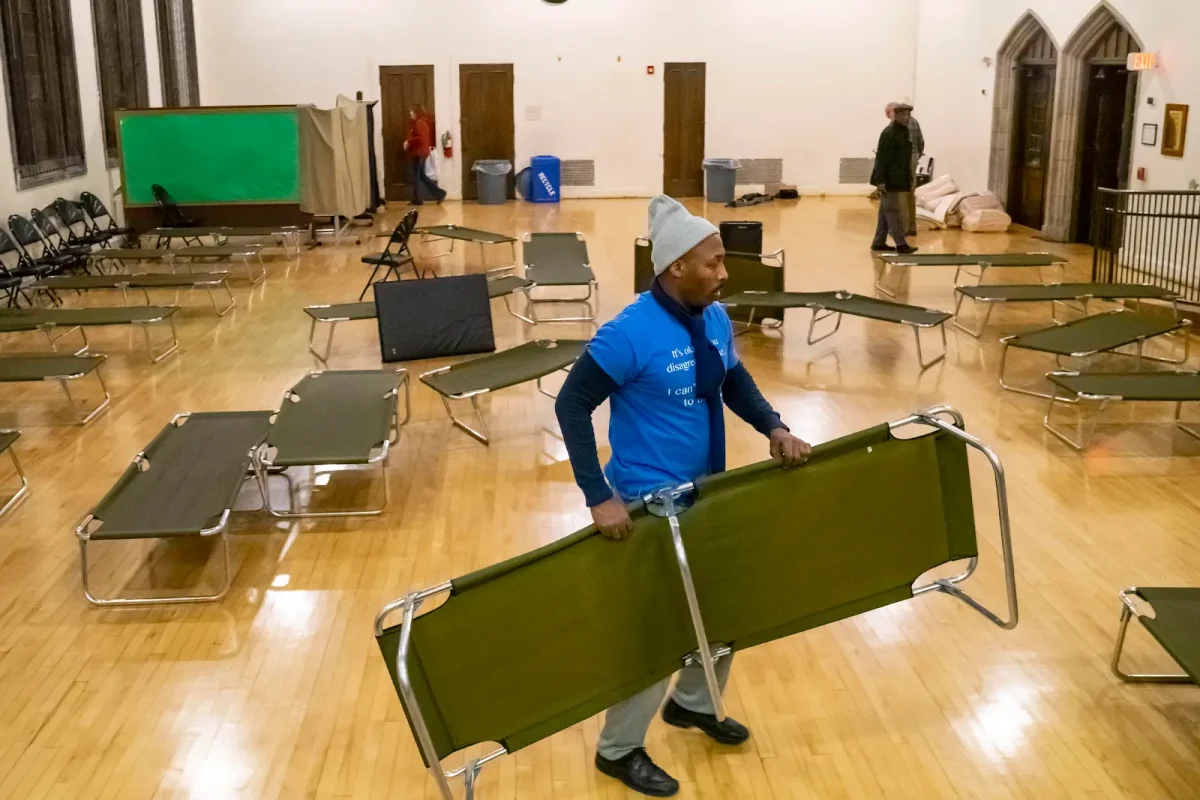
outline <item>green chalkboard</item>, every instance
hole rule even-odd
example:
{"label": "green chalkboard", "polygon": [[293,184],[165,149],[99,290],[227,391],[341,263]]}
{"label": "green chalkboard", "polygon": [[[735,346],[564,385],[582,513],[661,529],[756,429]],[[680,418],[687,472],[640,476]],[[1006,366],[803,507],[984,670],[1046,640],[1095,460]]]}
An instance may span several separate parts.
{"label": "green chalkboard", "polygon": [[153,184],[163,185],[180,205],[247,203],[298,203],[300,199],[300,163],[299,111],[294,107],[260,108],[157,109],[118,112],[117,120],[125,205],[129,207],[154,205]]}

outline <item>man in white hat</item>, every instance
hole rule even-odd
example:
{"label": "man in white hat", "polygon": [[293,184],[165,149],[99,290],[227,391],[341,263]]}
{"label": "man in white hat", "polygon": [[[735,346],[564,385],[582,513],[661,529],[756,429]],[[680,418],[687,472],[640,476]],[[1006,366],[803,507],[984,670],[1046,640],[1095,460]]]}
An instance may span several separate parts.
{"label": "man in white hat", "polygon": [[[643,293],[610,322],[601,327],[571,371],[557,400],[556,410],[575,476],[601,534],[619,541],[634,532],[625,504],[658,489],[677,486],[725,469],[724,405],[769,438],[771,456],[790,469],[807,460],[810,446],[792,434],[760,392],[733,348],[733,326],[724,308],[716,302],[728,277],[718,228],[706,220],[692,215],[677,201],[661,195],[650,202],[649,223],[655,279],[649,292]],[[676,794],[680,784],[650,759],[644,748],[646,731],[661,706],[664,721],[679,728],[697,728],[722,744],[737,745],[749,738],[749,730],[731,718],[719,722],[700,666],[682,669],[671,698],[663,705],[669,686],[669,678],[608,710],[594,760],[598,769],[646,796],[667,797]],[[599,463],[591,414],[607,399],[611,408],[609,436],[613,456],[603,471]],[[716,670],[722,689],[728,677],[732,656],[719,660]]]}

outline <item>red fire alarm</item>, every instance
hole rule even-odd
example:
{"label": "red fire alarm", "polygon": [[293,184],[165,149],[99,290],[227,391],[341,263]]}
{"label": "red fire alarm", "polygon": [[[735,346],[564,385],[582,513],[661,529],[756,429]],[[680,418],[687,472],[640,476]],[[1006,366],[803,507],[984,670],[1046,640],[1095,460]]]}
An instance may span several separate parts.
{"label": "red fire alarm", "polygon": [[651,66],[647,66],[646,70],[647,74],[651,76],[655,74],[655,68],[652,64]]}
{"label": "red fire alarm", "polygon": [[1137,180],[1142,181],[1146,180],[1146,167],[1138,167],[1136,171],[1136,176]]}

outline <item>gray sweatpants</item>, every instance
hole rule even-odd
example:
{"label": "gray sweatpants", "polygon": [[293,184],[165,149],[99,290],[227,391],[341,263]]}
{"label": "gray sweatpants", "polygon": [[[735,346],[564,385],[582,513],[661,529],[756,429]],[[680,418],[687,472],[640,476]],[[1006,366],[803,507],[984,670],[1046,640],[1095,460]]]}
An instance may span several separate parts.
{"label": "gray sweatpants", "polygon": [[[632,697],[612,707],[607,711],[604,725],[598,742],[597,751],[601,757],[611,760],[622,758],[635,749],[643,747],[649,726],[662,705],[668,691],[671,678],[667,678]],[[692,664],[683,668],[678,674],[673,695],[676,702],[685,709],[702,714],[715,714],[715,709],[705,681],[703,669],[698,665]],[[718,659],[715,669],[720,687],[723,694],[730,672],[733,658],[732,654]]]}
{"label": "gray sweatpants", "polygon": [[887,235],[890,233],[897,247],[907,247],[907,241],[905,236],[906,222],[906,212],[903,206],[905,193],[893,191],[882,191],[879,199],[878,221],[873,246],[882,248],[886,246]]}

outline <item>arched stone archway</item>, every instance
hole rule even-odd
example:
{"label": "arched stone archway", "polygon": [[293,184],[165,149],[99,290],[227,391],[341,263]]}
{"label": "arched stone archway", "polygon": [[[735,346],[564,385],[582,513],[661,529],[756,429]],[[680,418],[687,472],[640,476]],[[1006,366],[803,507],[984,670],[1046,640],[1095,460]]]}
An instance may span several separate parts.
{"label": "arched stone archway", "polygon": [[1089,61],[1094,51],[1118,31],[1124,31],[1137,49],[1141,48],[1141,39],[1107,2],[1101,2],[1080,24],[1064,44],[1060,54],[1056,86],[1049,170],[1047,181],[1045,222],[1042,232],[1043,238],[1053,241],[1071,240],[1080,160],[1080,130],[1084,115]]}
{"label": "arched stone archway", "polygon": [[1008,203],[1017,117],[1017,72],[1021,55],[1039,39],[1046,39],[1057,53],[1058,48],[1045,25],[1033,11],[1029,10],[1016,23],[998,50],[995,66],[996,73],[994,93],[992,129],[988,187],[1002,202]]}

